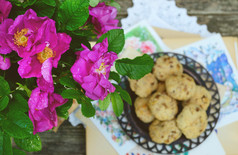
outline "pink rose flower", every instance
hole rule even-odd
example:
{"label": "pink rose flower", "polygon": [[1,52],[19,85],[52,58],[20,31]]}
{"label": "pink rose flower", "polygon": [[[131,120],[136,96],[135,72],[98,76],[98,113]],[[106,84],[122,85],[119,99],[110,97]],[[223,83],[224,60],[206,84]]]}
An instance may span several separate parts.
{"label": "pink rose flower", "polygon": [[35,44],[36,40],[37,39],[35,34],[45,21],[49,20],[49,18],[47,17],[37,17],[37,15],[32,9],[28,9],[24,15],[20,15],[16,18],[14,22],[8,30],[8,34],[7,40],[10,47],[17,52],[19,56],[23,58],[26,57],[30,56],[43,50],[41,49],[44,49],[45,45],[46,44]]}
{"label": "pink rose flower", "polygon": [[116,19],[115,19],[117,15],[117,9],[114,7],[110,6],[106,6],[104,2],[100,3],[97,3],[99,4],[95,7],[89,7],[89,15],[91,16],[91,20],[90,20],[94,25],[95,28],[97,32],[96,33],[98,36],[98,38],[103,34],[112,29],[117,29],[121,27],[117,27],[119,21]]}
{"label": "pink rose flower", "polygon": [[8,1],[4,0],[0,0],[0,23],[4,21],[3,20],[7,18],[11,10],[12,6],[12,4]]}
{"label": "pink rose flower", "polygon": [[9,69],[11,65],[10,60],[9,58],[4,58],[4,57],[0,55],[0,68],[1,70],[5,70]]}
{"label": "pink rose flower", "polygon": [[156,47],[153,42],[149,41],[144,41],[146,42],[142,42],[141,46],[141,50],[143,53],[147,53],[151,54],[155,52],[156,52]]}
{"label": "pink rose flower", "polygon": [[107,95],[107,94],[115,91],[115,87],[108,81],[111,65],[112,67],[113,63],[117,58],[117,54],[113,52],[108,52],[108,40],[106,39],[101,43],[99,43],[94,46],[91,52],[86,46],[82,45],[82,46],[84,50],[76,53],[78,56],[76,61],[72,67],[71,70],[74,80],[78,82],[86,92],[85,95],[94,100],[98,100],[99,99],[103,100]]}
{"label": "pink rose flower", "polygon": [[13,24],[13,20],[11,19],[7,19],[3,21],[0,25],[0,54],[7,54],[11,52],[12,50],[9,46],[6,39],[9,34],[8,35],[8,30],[11,25]]}
{"label": "pink rose flower", "polygon": [[67,101],[67,99],[63,99],[62,96],[54,93],[50,93],[43,91],[39,88],[36,88],[33,90],[28,102],[29,108],[29,117],[33,123],[33,125],[34,129],[33,134],[36,134],[38,132],[43,132],[52,129],[52,128],[57,126],[57,122],[58,122],[57,118],[56,107],[60,106],[66,103]]}
{"label": "pink rose flower", "polygon": [[135,37],[130,37],[126,39],[124,48],[126,48],[130,47],[134,49],[139,49],[141,47],[141,43],[139,38]]}
{"label": "pink rose flower", "polygon": [[36,50],[33,52],[34,54],[30,56],[24,58],[18,62],[19,66],[18,71],[19,75],[23,78],[38,77],[36,78],[43,77],[45,81],[49,83],[53,83],[53,80],[51,72],[52,72],[52,67],[57,68],[58,62],[60,59],[62,54],[66,52],[69,48],[71,40],[71,37],[64,33],[56,33],[55,23],[54,21],[50,19],[43,23],[43,25],[38,29],[38,33],[36,33],[33,35],[36,39],[34,43],[36,45],[40,45],[37,47],[35,46]]}

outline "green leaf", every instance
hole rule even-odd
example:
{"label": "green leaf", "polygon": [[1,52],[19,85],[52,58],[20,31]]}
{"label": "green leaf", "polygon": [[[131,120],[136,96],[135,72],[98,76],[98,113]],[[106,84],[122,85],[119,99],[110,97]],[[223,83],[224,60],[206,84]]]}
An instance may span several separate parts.
{"label": "green leaf", "polygon": [[65,99],[80,99],[80,96],[84,95],[83,94],[83,93],[77,90],[73,89],[65,89],[61,94],[61,96]]}
{"label": "green leaf", "polygon": [[99,106],[102,111],[105,111],[108,107],[110,103],[110,94],[108,94],[106,98],[102,101],[103,100],[99,100]]}
{"label": "green leaf", "polygon": [[13,148],[13,155],[25,155],[27,154],[23,151],[19,150],[15,148]]}
{"label": "green leaf", "polygon": [[116,2],[112,2],[110,3],[109,4],[109,5],[115,7],[119,13],[120,9],[121,11],[121,6]]}
{"label": "green leaf", "polygon": [[55,11],[55,6],[56,4],[54,0],[39,0],[41,1],[37,1],[33,6],[32,9],[36,12],[38,16],[43,17],[48,16],[50,18],[52,17]]}
{"label": "green leaf", "polygon": [[62,26],[66,28],[67,30],[72,31],[76,30],[77,29],[81,26],[84,25],[87,20],[89,16],[89,9],[88,11],[89,4],[88,0],[65,0],[60,7],[59,11],[58,18]]}
{"label": "green leaf", "polygon": [[118,91],[120,95],[123,99],[124,100],[130,105],[132,105],[132,101],[130,96],[128,92],[120,87],[119,85],[113,84],[116,89],[117,93]]}
{"label": "green leaf", "polygon": [[91,102],[82,102],[82,100],[77,100],[79,104],[80,102],[81,106],[81,110],[82,114],[86,117],[91,117],[95,115],[95,110]]}
{"label": "green leaf", "polygon": [[111,71],[109,77],[110,80],[114,80],[119,83],[120,83],[121,79],[119,74],[113,71]]}
{"label": "green leaf", "polygon": [[57,114],[58,116],[63,118],[67,119],[69,114],[68,111],[72,105],[73,104],[73,100],[71,99],[69,100],[67,100],[69,101],[64,104],[56,108]]}
{"label": "green leaf", "polygon": [[59,80],[60,84],[66,86],[70,88],[77,88],[77,82],[76,82],[71,78],[67,76],[63,77],[62,76]]}
{"label": "green leaf", "polygon": [[3,96],[5,97],[1,97],[0,102],[0,111],[4,110],[7,106],[9,102],[9,97],[7,96]]}
{"label": "green leaf", "polygon": [[2,121],[2,126],[3,130],[7,133],[12,137],[17,138],[26,138],[30,136],[33,132],[33,125],[29,117],[24,113],[20,111],[11,111],[7,113],[7,119]]}
{"label": "green leaf", "polygon": [[2,96],[6,96],[10,94],[10,88],[8,83],[1,75],[0,77],[0,85],[1,83],[0,88],[0,94],[1,98]]}
{"label": "green leaf", "polygon": [[10,155],[14,154],[12,152],[12,146],[10,137],[7,133],[3,132],[1,128],[0,129],[0,155]]}
{"label": "green leaf", "polygon": [[9,1],[18,6],[20,6],[24,8],[25,8],[34,4],[37,0],[9,0]]}
{"label": "green leaf", "polygon": [[42,149],[42,145],[41,140],[38,134],[34,134],[36,135],[31,135],[31,136],[27,138],[21,139],[14,138],[14,140],[17,146],[26,151],[31,152],[40,151]]}
{"label": "green leaf", "polygon": [[10,104],[9,107],[10,111],[15,111],[13,110],[17,111],[26,112],[29,110],[28,104],[28,101],[25,99],[21,93],[23,92],[19,90],[18,90],[16,91],[11,95],[13,95],[13,99],[12,99]]}
{"label": "green leaf", "polygon": [[41,1],[50,6],[55,7],[56,5],[56,1],[54,0],[41,0]]}
{"label": "green leaf", "polygon": [[98,39],[97,43],[100,42],[101,42],[106,38],[108,38],[108,45],[109,43],[108,50],[109,52],[112,51],[118,54],[121,52],[124,46],[125,42],[124,30],[122,29],[113,29],[104,34]]}
{"label": "green leaf", "polygon": [[147,74],[150,73],[154,65],[154,62],[152,58],[148,55],[144,54],[143,56],[136,57],[134,60],[126,58],[117,60],[115,65],[116,69],[119,74],[128,76],[131,79],[135,79],[137,80],[141,78]]}
{"label": "green leaf", "polygon": [[5,118],[5,116],[0,113],[0,126],[2,126],[2,122]]}
{"label": "green leaf", "polygon": [[30,97],[30,96],[32,92],[26,85],[22,85],[21,83],[15,83],[19,86],[20,90],[22,90],[26,91],[28,97]]}
{"label": "green leaf", "polygon": [[89,0],[89,5],[92,7],[94,7],[98,5],[99,1],[100,0]]}
{"label": "green leaf", "polygon": [[113,92],[115,93],[111,93],[110,97],[111,95],[111,100],[113,108],[113,110],[115,114],[117,117],[121,115],[122,114],[124,105],[122,100],[120,96],[117,92]]}

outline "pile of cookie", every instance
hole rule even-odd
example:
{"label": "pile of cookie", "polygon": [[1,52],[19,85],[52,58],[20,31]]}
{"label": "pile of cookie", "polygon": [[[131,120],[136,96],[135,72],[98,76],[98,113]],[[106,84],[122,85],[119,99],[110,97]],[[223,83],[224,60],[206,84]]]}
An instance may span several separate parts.
{"label": "pile of cookie", "polygon": [[[183,72],[183,67],[179,61],[175,57],[163,56],[157,59],[153,69],[153,72],[146,75],[139,80],[133,80],[129,79],[131,89],[138,96],[134,102],[135,112],[137,116],[142,122],[147,123],[151,123],[149,127],[149,134],[152,140],[157,143],[161,143],[170,144],[178,139],[184,134],[186,138],[190,139],[197,138],[201,133],[205,131],[207,124],[207,116],[206,111],[209,106],[211,100],[211,96],[209,92],[203,87],[196,84],[193,78]],[[182,110],[179,114],[179,104],[182,104]]]}

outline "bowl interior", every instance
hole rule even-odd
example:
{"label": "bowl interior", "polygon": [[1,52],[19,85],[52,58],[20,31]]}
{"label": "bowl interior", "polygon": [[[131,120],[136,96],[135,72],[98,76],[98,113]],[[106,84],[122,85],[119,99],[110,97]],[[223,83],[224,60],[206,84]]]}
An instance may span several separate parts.
{"label": "bowl interior", "polygon": [[[172,143],[168,145],[164,144],[158,144],[152,141],[149,135],[149,131],[148,130],[150,123],[144,123],[136,116],[135,111],[134,104],[131,106],[125,102],[124,107],[124,111],[122,115],[118,119],[119,123],[128,136],[133,140],[144,148],[149,150],[153,152],[165,154],[172,153],[181,153],[189,150],[197,146],[203,142],[211,133],[215,126],[219,116],[220,104],[220,99],[217,86],[216,86],[214,81],[212,77],[206,69],[201,65],[194,60],[183,55],[169,52],[167,53],[157,53],[151,55],[154,61],[159,57],[164,55],[175,56],[180,62],[184,68],[184,72],[192,77],[195,81],[197,85],[203,86],[209,91],[212,96],[211,103],[207,110],[208,120],[208,125],[204,133],[203,133],[197,138],[191,140],[187,139],[183,134],[179,139]],[[137,96],[130,88],[128,79],[124,76],[120,84],[122,88],[126,90],[130,94],[133,104]],[[182,109],[182,105],[178,103],[179,107],[178,115]]]}

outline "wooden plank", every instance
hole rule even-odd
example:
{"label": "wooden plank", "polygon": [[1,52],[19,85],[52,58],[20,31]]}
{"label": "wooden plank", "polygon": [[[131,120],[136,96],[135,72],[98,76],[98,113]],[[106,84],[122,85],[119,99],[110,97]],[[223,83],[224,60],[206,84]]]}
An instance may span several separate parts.
{"label": "wooden plank", "polygon": [[52,132],[54,131],[39,133],[42,141],[42,151],[38,152],[30,153],[28,154],[48,155],[71,155],[75,154],[80,155],[84,155],[86,154],[85,139],[85,130],[83,126],[81,125],[74,127],[67,121],[64,121],[64,122],[60,127],[57,133]]}
{"label": "wooden plank", "polygon": [[238,6],[238,0],[176,0],[176,5],[179,7],[186,8],[187,10],[188,15],[193,16],[197,16],[198,18],[197,22],[200,24],[205,24],[208,26],[208,30],[211,32],[215,32],[220,33],[224,36],[238,36]]}

